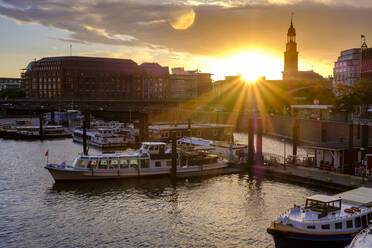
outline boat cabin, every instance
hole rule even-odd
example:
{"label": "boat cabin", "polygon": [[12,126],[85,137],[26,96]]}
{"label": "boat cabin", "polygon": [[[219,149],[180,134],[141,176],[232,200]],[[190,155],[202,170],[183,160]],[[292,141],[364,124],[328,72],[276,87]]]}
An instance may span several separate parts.
{"label": "boat cabin", "polygon": [[163,142],[143,142],[141,147],[140,150],[140,151],[144,153],[148,153],[151,155],[164,155],[167,149],[167,144]]}
{"label": "boat cabin", "polygon": [[341,198],[338,197],[319,194],[315,195],[314,195],[307,198],[306,201],[305,209],[309,209],[313,211],[321,213],[317,216],[320,218],[327,216],[330,212],[341,210]]}

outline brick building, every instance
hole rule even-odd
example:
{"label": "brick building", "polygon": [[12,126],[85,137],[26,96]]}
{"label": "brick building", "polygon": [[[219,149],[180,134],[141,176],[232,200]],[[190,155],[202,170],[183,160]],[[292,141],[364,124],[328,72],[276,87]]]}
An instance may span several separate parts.
{"label": "brick building", "polygon": [[56,98],[67,99],[72,98],[95,99],[132,99],[163,98],[167,96],[163,92],[167,92],[168,67],[163,67],[154,63],[145,63],[139,66],[134,61],[127,59],[99,58],[92,57],[67,56],[63,57],[48,57],[29,63],[25,73],[25,89],[27,98]]}

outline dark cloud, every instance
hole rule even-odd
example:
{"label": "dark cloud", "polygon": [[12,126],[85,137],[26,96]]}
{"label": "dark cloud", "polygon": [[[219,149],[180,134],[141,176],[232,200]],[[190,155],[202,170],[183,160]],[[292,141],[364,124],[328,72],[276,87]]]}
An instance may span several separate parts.
{"label": "dark cloud", "polygon": [[[0,15],[28,23],[38,23],[42,25],[71,31],[71,41],[86,43],[97,43],[113,45],[159,47],[177,51],[210,56],[214,56],[233,49],[252,46],[266,47],[275,50],[284,51],[285,34],[289,24],[290,13],[294,12],[300,52],[304,55],[312,58],[323,59],[336,58],[340,50],[358,46],[360,34],[364,34],[368,37],[372,37],[372,30],[369,24],[372,20],[372,3],[368,0],[357,1],[358,6],[351,6],[349,1],[327,1],[326,5],[317,1],[287,1],[294,4],[272,4],[267,0],[235,1],[222,2],[199,1],[204,4],[192,6],[196,15],[194,24],[186,30],[174,30],[169,23],[169,17],[186,7],[188,1],[137,1],[133,0],[125,1],[100,1],[46,0],[2,0],[0,4]],[[225,7],[226,3],[230,4],[234,7]]]}

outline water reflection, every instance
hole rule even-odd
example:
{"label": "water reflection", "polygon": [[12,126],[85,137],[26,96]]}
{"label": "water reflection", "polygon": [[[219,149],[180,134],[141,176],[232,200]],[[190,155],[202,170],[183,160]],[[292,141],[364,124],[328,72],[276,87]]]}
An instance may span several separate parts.
{"label": "water reflection", "polygon": [[0,167],[0,225],[0,246],[9,247],[180,247],[273,247],[273,240],[266,232],[266,228],[275,217],[295,203],[300,205],[308,195],[324,192],[323,190],[305,187],[271,180],[265,176],[259,166],[250,172],[240,174],[209,177],[179,179],[174,183],[169,177],[129,179],[118,181],[112,181],[54,184],[49,174],[43,167],[45,160],[44,153],[48,148],[53,160],[71,162],[82,147],[67,140],[37,142],[1,141],[0,148],[3,152]]}

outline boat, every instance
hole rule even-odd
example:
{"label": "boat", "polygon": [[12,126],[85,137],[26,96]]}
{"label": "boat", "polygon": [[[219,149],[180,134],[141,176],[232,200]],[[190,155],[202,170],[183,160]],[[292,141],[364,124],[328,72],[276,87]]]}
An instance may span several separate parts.
{"label": "boat", "polygon": [[[45,167],[50,173],[56,182],[73,181],[78,181],[107,179],[118,179],[136,177],[152,176],[167,175],[171,174],[172,162],[172,156],[171,149],[167,148],[167,144],[162,142],[143,142],[140,149],[134,152],[102,154],[98,155],[89,155],[79,154],[71,165],[66,165],[65,163],[57,164],[47,164]],[[211,154],[204,150],[182,151],[178,150],[176,173],[177,177],[205,175],[206,174],[219,172],[223,168],[228,166],[225,161],[218,159],[218,156]]]}
{"label": "boat", "polygon": [[[367,227],[369,228],[364,229],[356,235],[349,246],[346,247],[348,248],[371,248],[372,246],[372,226]],[[371,222],[370,225],[372,224]]]}
{"label": "boat", "polygon": [[361,187],[346,192],[331,196],[321,194],[317,194],[306,198],[306,202],[304,206],[295,206],[278,217],[266,231],[273,236],[277,248],[282,247],[344,247],[349,244],[357,233],[368,226],[372,219],[372,188]]}
{"label": "boat", "polygon": [[[127,133],[122,130],[121,133],[116,133],[114,129],[106,128],[100,128],[96,129],[91,129],[87,130],[86,134],[87,144],[93,146],[104,149],[105,148],[111,148],[128,146],[135,145],[136,141],[135,136],[129,132]],[[73,141],[83,143],[83,130],[79,129],[75,129],[73,133]]]}
{"label": "boat", "polygon": [[[18,126],[5,130],[1,131],[1,137],[3,138],[16,139],[40,139],[40,126]],[[66,131],[64,127],[59,125],[46,125],[44,126],[43,127],[43,138],[45,139],[56,138],[64,138],[71,137],[71,133]]]}
{"label": "boat", "polygon": [[224,141],[209,140],[196,137],[185,137],[177,140],[178,146],[183,147],[206,147],[211,148],[210,151],[212,153],[227,159],[232,163],[239,163],[243,161],[248,152],[247,145],[245,145]]}

